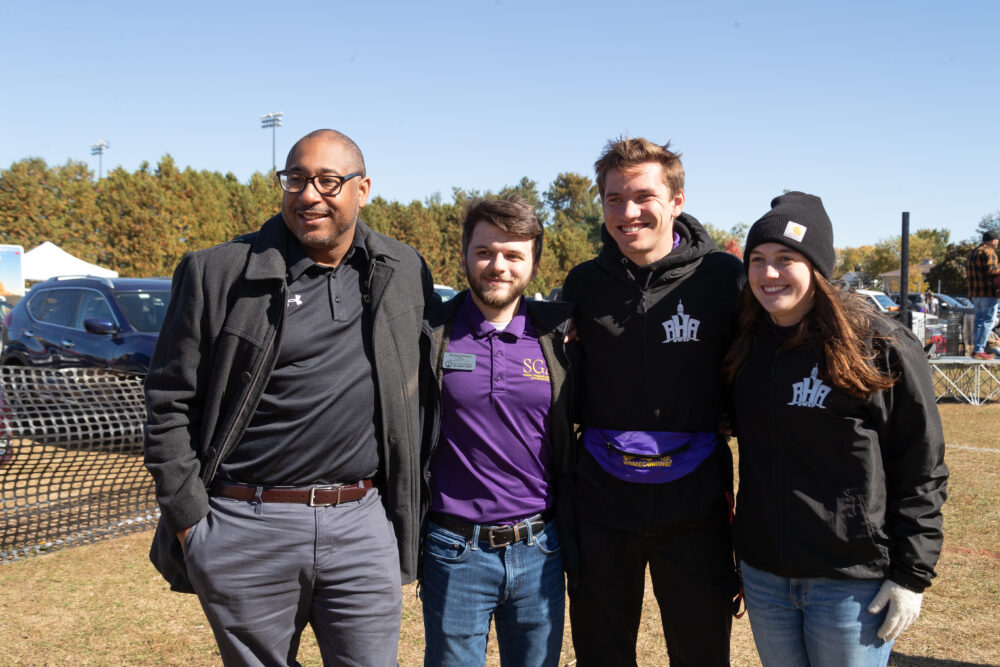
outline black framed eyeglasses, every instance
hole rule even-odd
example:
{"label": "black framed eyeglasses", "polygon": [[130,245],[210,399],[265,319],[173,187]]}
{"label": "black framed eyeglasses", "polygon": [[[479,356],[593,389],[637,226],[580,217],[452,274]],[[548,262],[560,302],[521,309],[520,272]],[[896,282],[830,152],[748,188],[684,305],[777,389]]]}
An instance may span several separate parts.
{"label": "black framed eyeglasses", "polygon": [[363,176],[363,172],[356,172],[343,176],[328,174],[320,174],[310,177],[306,177],[300,173],[284,170],[276,172],[282,190],[291,193],[301,193],[310,181],[319,194],[326,196],[334,196],[339,194],[345,182],[355,177]]}

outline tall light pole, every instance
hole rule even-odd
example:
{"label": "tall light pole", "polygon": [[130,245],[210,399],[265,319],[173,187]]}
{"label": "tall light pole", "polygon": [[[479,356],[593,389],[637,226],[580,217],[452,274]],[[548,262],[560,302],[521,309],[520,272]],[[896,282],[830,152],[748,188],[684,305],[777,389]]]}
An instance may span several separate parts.
{"label": "tall light pole", "polygon": [[95,155],[99,156],[99,172],[98,181],[102,176],[103,156],[110,146],[106,141],[100,140],[99,142],[90,146],[91,150],[91,155]]}
{"label": "tall light pole", "polygon": [[272,129],[272,170],[276,170],[275,139],[275,128],[283,126],[282,125],[283,112],[275,112],[266,114],[260,116],[261,122],[261,126],[263,129],[270,128]]}

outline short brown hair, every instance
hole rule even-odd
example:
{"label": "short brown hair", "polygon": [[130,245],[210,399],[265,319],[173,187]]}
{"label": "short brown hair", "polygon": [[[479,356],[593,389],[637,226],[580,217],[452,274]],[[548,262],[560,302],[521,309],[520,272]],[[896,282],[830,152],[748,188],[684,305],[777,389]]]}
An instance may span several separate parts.
{"label": "short brown hair", "polygon": [[594,165],[599,192],[603,200],[605,193],[605,185],[607,174],[613,170],[623,170],[653,161],[662,165],[664,174],[664,181],[670,190],[670,194],[675,196],[684,190],[684,170],[681,161],[681,154],[670,151],[670,141],[661,146],[643,138],[630,138],[622,136],[615,140],[609,140],[605,147],[604,151]]}
{"label": "short brown hair", "polygon": [[544,230],[533,207],[522,198],[516,195],[509,195],[501,198],[477,199],[469,202],[462,224],[462,250],[463,256],[467,253],[470,238],[476,225],[481,222],[486,222],[506,233],[523,239],[533,241],[533,265],[537,266],[541,258]]}

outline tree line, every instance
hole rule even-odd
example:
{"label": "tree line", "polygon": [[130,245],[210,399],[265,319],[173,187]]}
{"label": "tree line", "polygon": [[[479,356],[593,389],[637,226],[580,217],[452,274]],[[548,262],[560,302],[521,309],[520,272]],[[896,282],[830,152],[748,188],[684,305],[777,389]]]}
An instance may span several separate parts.
{"label": "tree line", "polygon": [[[240,182],[234,175],[179,167],[168,153],[153,167],[145,161],[132,173],[118,166],[99,181],[85,163],[70,160],[60,166],[49,166],[41,158],[25,158],[0,171],[0,243],[20,245],[27,250],[49,240],[79,258],[116,270],[123,276],[170,276],[184,252],[212,246],[258,228],[262,222],[279,211],[282,193],[273,174],[254,173],[247,182]],[[589,176],[564,171],[542,192],[535,181],[525,178],[496,192],[453,189],[451,201],[444,201],[440,193],[406,204],[375,196],[360,213],[369,227],[415,246],[425,258],[437,282],[461,288],[466,283],[458,263],[462,216],[468,200],[495,195],[518,194],[534,207],[545,228],[545,241],[539,273],[527,291],[545,294],[561,284],[569,268],[596,255],[599,248],[602,211],[597,187]],[[939,277],[944,291],[964,293],[964,261],[975,242],[950,243],[948,230],[918,230],[910,239],[911,266],[929,257],[936,263],[928,281],[936,289]],[[899,267],[899,237],[868,246],[840,250],[837,275],[856,270],[871,276]],[[704,224],[719,247],[739,256],[748,226],[741,222],[727,230]],[[979,230],[1000,229],[1000,212],[983,217]]]}

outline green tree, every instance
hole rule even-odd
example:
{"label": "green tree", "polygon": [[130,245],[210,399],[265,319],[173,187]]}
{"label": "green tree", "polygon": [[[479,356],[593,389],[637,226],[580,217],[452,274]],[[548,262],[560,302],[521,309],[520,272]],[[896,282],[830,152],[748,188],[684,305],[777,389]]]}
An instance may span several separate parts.
{"label": "green tree", "polygon": [[870,245],[843,248],[837,251],[837,260],[833,275],[834,278],[841,278],[845,274],[851,272],[860,272],[866,275],[868,282],[873,277],[867,273],[867,269],[870,268],[870,258],[874,250],[874,246]]}
{"label": "green tree", "polygon": [[226,178],[230,191],[230,200],[233,211],[233,236],[244,234],[259,228],[262,223],[280,211],[282,196],[282,192],[273,171],[266,175],[259,172],[254,172],[246,185],[242,184],[231,174],[227,174]]}
{"label": "green tree", "polygon": [[703,226],[710,237],[715,243],[717,247],[737,256],[742,258],[742,249],[744,245],[749,226],[745,223],[740,222],[736,224],[728,231],[720,229],[709,223],[703,223]]}
{"label": "green tree", "polygon": [[155,276],[170,275],[178,257],[189,248],[186,243],[189,221],[184,213],[170,207],[177,203],[165,192],[159,177],[165,173],[169,176],[173,167],[172,160],[161,161],[156,173],[150,172],[148,163],[142,163],[135,173],[130,173],[119,167],[111,172],[102,181],[98,202],[103,214],[102,227],[109,241],[106,253],[108,264],[123,276]]}
{"label": "green tree", "polygon": [[603,212],[597,187],[589,177],[570,172],[563,172],[558,175],[545,192],[545,201],[554,213],[554,223],[560,227],[576,226],[584,233],[586,240],[596,248],[600,243],[600,230],[603,223]]}
{"label": "green tree", "polygon": [[969,241],[974,241],[977,245],[981,241],[983,232],[991,231],[1000,234],[1000,210],[983,216],[978,225],[975,237]]}
{"label": "green tree", "polygon": [[[872,280],[882,274],[901,268],[901,236],[895,236],[878,242],[873,246],[856,249],[849,248],[841,250],[836,276],[853,269],[855,265],[860,264],[863,272]],[[936,264],[943,260],[948,244],[950,232],[946,230],[921,229],[909,236],[909,263],[911,271],[908,284],[910,292],[923,291],[927,286],[922,274],[915,268],[927,259]]]}
{"label": "green tree", "polygon": [[51,241],[68,251],[89,261],[97,261],[102,241],[97,224],[96,188],[92,180],[92,174],[84,163],[69,161],[62,167],[48,167],[41,158],[29,158],[12,164],[10,168],[0,172],[0,243],[22,245],[27,251],[45,241]]}
{"label": "green tree", "polygon": [[957,295],[964,295],[968,293],[968,287],[966,273],[967,258],[971,252],[978,244],[977,242],[967,241],[963,243],[952,244],[947,247],[944,257],[927,273],[927,281],[934,291],[938,291],[939,284],[941,293]]}
{"label": "green tree", "polygon": [[574,224],[563,224],[558,221],[546,229],[541,261],[538,274],[528,287],[528,294],[539,292],[546,296],[554,288],[562,285],[569,270],[578,264],[594,257],[598,253],[595,244],[588,238],[585,228]]}

